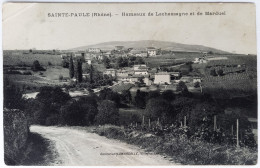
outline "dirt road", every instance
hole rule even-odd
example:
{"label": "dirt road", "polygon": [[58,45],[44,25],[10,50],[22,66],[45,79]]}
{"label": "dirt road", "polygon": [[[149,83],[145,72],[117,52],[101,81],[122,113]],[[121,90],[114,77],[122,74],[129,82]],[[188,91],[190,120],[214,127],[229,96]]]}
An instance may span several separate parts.
{"label": "dirt road", "polygon": [[72,129],[64,127],[53,127],[35,126],[31,126],[30,130],[41,135],[45,138],[50,140],[54,145],[55,149],[51,149],[57,153],[57,158],[55,158],[53,163],[50,163],[50,165],[82,166],[96,166],[101,165],[99,166],[127,165],[131,166],[134,165],[138,166],[145,165],[169,165],[174,164],[166,159],[159,155],[145,155],[143,150],[139,149],[138,147],[114,140],[108,139],[106,137],[100,136],[96,134],[87,132],[82,130]]}

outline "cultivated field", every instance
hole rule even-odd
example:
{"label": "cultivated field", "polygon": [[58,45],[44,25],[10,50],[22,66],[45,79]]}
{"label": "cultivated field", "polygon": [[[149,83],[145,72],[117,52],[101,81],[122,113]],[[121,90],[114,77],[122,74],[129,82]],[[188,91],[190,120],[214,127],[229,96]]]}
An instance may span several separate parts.
{"label": "cultivated field", "polygon": [[45,54],[35,54],[31,53],[25,54],[24,52],[20,51],[4,51],[3,54],[3,64],[6,65],[20,65],[25,66],[23,65],[30,66],[31,66],[33,62],[33,61],[38,60],[41,65],[46,66],[50,64],[53,65],[61,65],[62,60],[61,59],[61,55]]}

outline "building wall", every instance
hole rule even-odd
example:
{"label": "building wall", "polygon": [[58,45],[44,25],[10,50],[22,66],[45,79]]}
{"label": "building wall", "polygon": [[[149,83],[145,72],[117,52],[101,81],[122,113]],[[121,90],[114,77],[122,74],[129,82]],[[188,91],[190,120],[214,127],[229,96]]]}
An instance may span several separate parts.
{"label": "building wall", "polygon": [[99,53],[101,50],[98,48],[89,48],[88,51],[91,52]]}
{"label": "building wall", "polygon": [[152,51],[148,51],[148,55],[151,56],[155,56],[156,55],[156,51],[154,50],[150,50]]}
{"label": "building wall", "polygon": [[147,77],[145,78],[144,79],[144,83],[148,86],[150,86],[152,84],[151,80]]}
{"label": "building wall", "polygon": [[134,74],[137,75],[148,75],[148,72],[146,71],[135,71]]}
{"label": "building wall", "polygon": [[103,75],[107,74],[105,75],[110,75],[114,77],[115,75],[116,77],[116,71],[114,70],[108,70],[104,72],[103,71]]}
{"label": "building wall", "polygon": [[155,75],[154,83],[157,84],[162,84],[166,83],[170,84],[171,83],[170,80],[170,75],[168,74],[158,74],[160,75]]}

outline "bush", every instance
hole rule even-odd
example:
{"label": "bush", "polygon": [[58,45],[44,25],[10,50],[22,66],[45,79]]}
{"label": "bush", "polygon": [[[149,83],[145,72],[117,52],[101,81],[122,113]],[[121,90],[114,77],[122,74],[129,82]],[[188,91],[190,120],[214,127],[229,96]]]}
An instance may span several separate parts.
{"label": "bush", "polygon": [[118,124],[119,114],[118,108],[117,108],[115,103],[113,101],[107,100],[105,100],[101,102],[98,107],[98,113],[95,119],[97,123],[102,125],[105,124]]}
{"label": "bush", "polygon": [[57,115],[52,115],[48,117],[47,116],[45,123],[46,126],[51,126],[56,125],[60,122],[58,122],[59,120]]}
{"label": "bush", "polygon": [[194,85],[195,88],[199,88],[200,86],[200,82],[195,82]]}
{"label": "bush", "polygon": [[17,157],[22,148],[26,145],[27,137],[28,139],[29,128],[26,116],[24,112],[20,110],[10,109],[12,110],[6,109],[5,108],[3,113],[4,123],[4,155],[6,164],[15,164],[19,161]]}
{"label": "bush", "polygon": [[25,71],[24,73],[23,71],[23,75],[31,75],[33,74],[29,71]]}
{"label": "bush", "polygon": [[45,71],[45,70],[40,64],[38,60],[35,60],[33,63],[32,67],[30,68],[34,71]]}
{"label": "bush", "polygon": [[61,75],[59,75],[59,81],[62,81],[63,80],[63,76]]}

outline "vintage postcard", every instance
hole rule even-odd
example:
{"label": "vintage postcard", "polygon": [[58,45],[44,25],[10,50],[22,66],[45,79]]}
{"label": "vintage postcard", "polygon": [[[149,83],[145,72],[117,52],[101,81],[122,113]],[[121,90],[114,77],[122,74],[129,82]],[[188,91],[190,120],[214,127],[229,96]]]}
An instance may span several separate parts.
{"label": "vintage postcard", "polygon": [[190,165],[256,165],[258,156],[257,145],[257,57],[256,34],[256,9],[254,3],[14,3],[8,2],[3,4],[2,34],[3,46],[3,111],[4,145],[4,161],[6,165],[57,166],[159,166]]}

